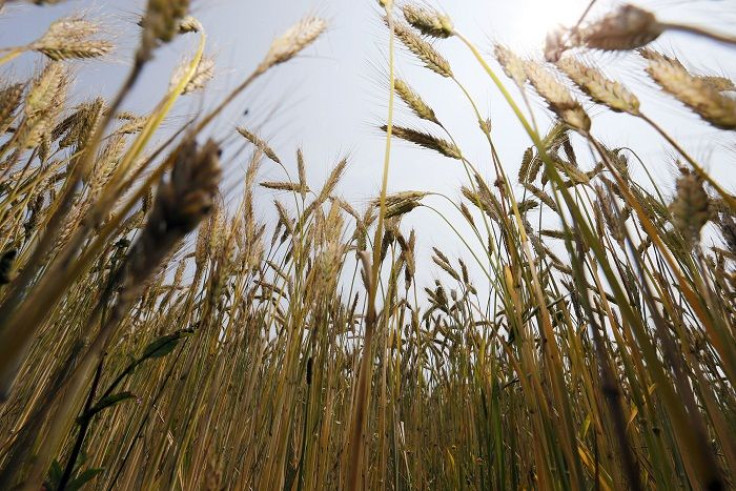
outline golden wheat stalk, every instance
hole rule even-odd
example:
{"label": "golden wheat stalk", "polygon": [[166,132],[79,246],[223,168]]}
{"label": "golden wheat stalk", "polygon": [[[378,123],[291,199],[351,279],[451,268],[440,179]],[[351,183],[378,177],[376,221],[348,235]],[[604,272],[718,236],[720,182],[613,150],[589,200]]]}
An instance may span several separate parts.
{"label": "golden wheat stalk", "polygon": [[[211,140],[199,149],[193,138],[189,138],[176,150],[174,164],[169,181],[160,185],[151,212],[138,240],[132,246],[116,281],[120,286],[120,292],[116,303],[90,347],[64,386],[63,396],[50,415],[49,425],[51,429],[25,483],[32,488],[40,486],[54,457],[75,420],[84,399],[83,395],[94,372],[117,328],[133,304],[137,300],[150,278],[165,258],[182,239],[198,225],[211,209],[217,192],[221,171],[219,162],[220,150],[218,145]],[[107,299],[103,296],[96,312],[101,312]],[[96,315],[89,320],[91,329],[100,318]]]}

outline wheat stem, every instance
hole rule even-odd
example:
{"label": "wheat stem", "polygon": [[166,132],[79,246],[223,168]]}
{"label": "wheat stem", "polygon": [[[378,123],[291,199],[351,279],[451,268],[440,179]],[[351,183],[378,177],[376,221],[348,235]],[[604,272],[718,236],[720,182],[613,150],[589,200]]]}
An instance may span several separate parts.
{"label": "wheat stem", "polygon": [[27,47],[17,47],[15,48],[10,48],[7,53],[0,57],[0,66],[13,60],[28,50]]}
{"label": "wheat stem", "polygon": [[393,127],[393,115],[395,99],[395,66],[394,55],[395,29],[391,1],[385,7],[389,30],[389,99],[381,190],[379,201],[379,217],[374,239],[372,262],[369,273],[371,279],[369,287],[367,305],[368,313],[366,319],[362,357],[358,377],[351,422],[347,487],[359,491],[363,489],[365,482],[364,469],[367,410],[370,403],[371,391],[373,338],[376,330],[376,308],[377,292],[381,268],[381,249],[386,211],[386,197],[388,185]]}
{"label": "wheat stem", "polygon": [[728,44],[736,44],[736,36],[711,30],[694,25],[671,23],[660,23],[665,29],[673,31],[678,31],[693,34],[711,39],[720,42]]}
{"label": "wheat stem", "polygon": [[643,113],[638,116],[647,123],[665,139],[692,167],[699,176],[711,185],[733,210],[736,210],[736,198],[730,193],[729,193],[714,179],[705,170],[689,153],[654,120]]}

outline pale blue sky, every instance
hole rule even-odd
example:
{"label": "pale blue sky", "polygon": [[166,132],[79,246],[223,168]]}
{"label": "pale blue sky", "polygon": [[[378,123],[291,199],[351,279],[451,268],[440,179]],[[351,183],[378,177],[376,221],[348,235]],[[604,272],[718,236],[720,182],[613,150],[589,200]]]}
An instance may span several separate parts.
{"label": "pale blue sky", "polygon": [[[313,187],[318,187],[332,166],[342,155],[350,155],[350,166],[340,192],[359,209],[378,191],[383,153],[383,135],[375,128],[384,122],[387,106],[386,34],[376,0],[272,0],[252,2],[241,0],[201,0],[193,2],[195,15],[203,22],[210,37],[209,50],[217,58],[218,74],[204,101],[200,95],[190,97],[178,114],[188,114],[217,99],[255,67],[273,39],[306,13],[321,15],[331,21],[328,33],[296,61],[270,72],[214,126],[219,138],[241,123],[259,131],[293,169],[296,146],[304,146]],[[0,16],[0,47],[24,43],[38,37],[54,18],[82,10],[91,18],[101,18],[121,47],[106,63],[84,63],[79,71],[76,98],[113,94],[125,72],[136,38],[126,38],[145,1],[69,0],[54,8],[12,4]],[[534,52],[550,19],[575,19],[586,5],[587,0],[445,0],[434,3],[449,14],[457,26],[487,54],[494,39]],[[643,64],[631,55],[595,54],[590,58],[627,83],[641,98],[643,109],[666,127],[716,175],[731,184],[736,161],[734,134],[710,129],[687,110],[665,96],[652,97],[657,91],[642,71]],[[454,134],[466,153],[493,180],[487,151],[471,110],[453,84],[425,70],[403,50],[399,50],[398,74],[410,82],[435,109],[439,117]],[[485,75],[456,39],[435,44],[493,121],[495,138],[505,165],[512,176],[529,141]],[[395,191],[409,189],[439,191],[456,199],[466,178],[459,164],[397,141],[393,152],[390,187]],[[611,146],[629,146],[637,150],[657,176],[666,181],[675,173],[666,144],[638,121],[590,106],[594,133]],[[640,2],[664,19],[705,24],[712,28],[732,31],[736,21],[736,0],[657,0]],[[655,45],[666,50],[675,49],[693,69],[735,77],[736,71],[736,47],[728,48],[684,34],[665,34]],[[140,112],[150,109],[167,86],[171,70],[192,48],[193,39],[182,39],[158,52],[154,65],[148,68],[127,107]],[[419,209],[410,215],[405,224],[421,229],[420,240],[424,250],[437,241],[448,244],[449,254],[461,253],[461,244],[448,238],[450,232],[430,211]],[[10,67],[10,74],[20,74],[41,63],[41,57],[30,55]],[[433,129],[416,121],[407,109],[398,104],[397,122],[422,129]],[[263,167],[263,180],[281,179],[280,170],[266,162]],[[531,98],[542,127],[550,122],[539,99]],[[259,193],[263,210],[270,209],[271,194]],[[233,169],[227,182],[232,183],[237,172]],[[600,0],[602,10],[613,2]],[[428,201],[444,208],[441,199]]]}

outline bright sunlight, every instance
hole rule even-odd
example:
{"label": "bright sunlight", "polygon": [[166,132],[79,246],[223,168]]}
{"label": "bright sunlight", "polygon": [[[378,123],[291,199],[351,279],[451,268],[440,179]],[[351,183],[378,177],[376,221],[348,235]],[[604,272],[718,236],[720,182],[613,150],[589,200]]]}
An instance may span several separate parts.
{"label": "bright sunlight", "polygon": [[531,50],[536,49],[543,45],[547,33],[560,26],[571,26],[577,22],[589,3],[589,0],[528,0],[514,8],[518,13],[518,17],[515,17],[515,25],[511,31],[513,37],[508,41],[516,46]]}

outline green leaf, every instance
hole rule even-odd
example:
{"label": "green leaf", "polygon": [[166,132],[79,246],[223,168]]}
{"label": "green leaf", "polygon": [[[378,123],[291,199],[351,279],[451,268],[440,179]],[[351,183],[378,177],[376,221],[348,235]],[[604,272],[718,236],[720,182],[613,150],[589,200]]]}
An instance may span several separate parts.
{"label": "green leaf", "polygon": [[69,491],[77,491],[99,474],[103,472],[105,468],[92,468],[84,471],[75,478],[71,480],[66,488]]}
{"label": "green leaf", "polygon": [[58,460],[54,459],[48,472],[46,483],[46,489],[57,489],[60,482],[63,474],[63,470]]}
{"label": "green leaf", "polygon": [[193,330],[182,330],[160,337],[149,344],[144,350],[141,356],[140,361],[147,359],[153,359],[163,357],[169,354],[176,346],[181,338],[191,333]]}
{"label": "green leaf", "polygon": [[85,415],[88,419],[105,409],[106,409],[124,401],[135,398],[136,396],[130,392],[126,391],[110,395],[101,400],[93,407],[83,416],[78,419],[78,423]]}

